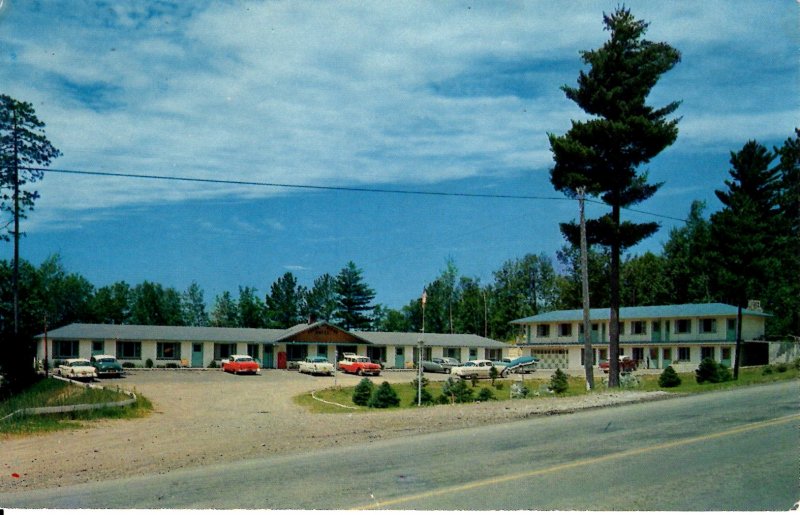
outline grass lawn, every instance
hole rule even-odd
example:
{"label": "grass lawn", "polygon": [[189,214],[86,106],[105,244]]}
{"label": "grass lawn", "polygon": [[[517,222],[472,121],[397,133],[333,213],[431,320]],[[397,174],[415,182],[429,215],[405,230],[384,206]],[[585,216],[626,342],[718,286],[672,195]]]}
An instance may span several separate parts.
{"label": "grass lawn", "polygon": [[[681,385],[671,388],[663,388],[658,385],[659,374],[638,375],[639,385],[628,389],[642,391],[656,391],[661,390],[681,394],[690,394],[757,384],[800,378],[800,370],[791,366],[784,372],[764,373],[764,367],[754,367],[740,368],[739,380],[713,384],[697,384],[693,372],[678,374],[682,381]],[[308,393],[296,396],[295,402],[315,413],[361,413],[373,411],[377,409],[354,405],[352,401],[354,387],[338,387],[316,391],[315,395],[318,399],[350,407],[345,408],[316,400]],[[467,382],[476,398],[482,388],[490,389],[496,400],[510,400],[511,385],[519,381],[511,379],[497,379],[493,387],[490,380],[479,380],[474,388],[468,380]],[[595,390],[590,393],[585,391],[585,378],[581,376],[569,376],[569,389],[556,397],[588,395],[610,391],[603,383],[605,374],[595,374]],[[391,384],[400,399],[400,406],[392,409],[403,409],[416,407],[417,389],[410,383]],[[549,378],[536,378],[523,380],[530,393],[529,398],[539,395],[554,396],[546,391]],[[436,400],[442,392],[443,381],[431,381],[426,388]],[[380,385],[382,381],[373,381],[376,387]]]}
{"label": "grass lawn", "polygon": [[[33,385],[27,390],[0,403],[0,418],[19,409],[80,404],[90,404],[121,401],[129,398],[125,393],[109,389],[99,389],[89,388],[50,378],[46,378]],[[19,415],[0,421],[0,435],[28,434],[79,427],[82,421],[111,418],[134,418],[146,415],[152,410],[152,404],[146,399],[137,393],[137,401],[131,406],[103,408],[99,409],[58,414],[26,415]]]}

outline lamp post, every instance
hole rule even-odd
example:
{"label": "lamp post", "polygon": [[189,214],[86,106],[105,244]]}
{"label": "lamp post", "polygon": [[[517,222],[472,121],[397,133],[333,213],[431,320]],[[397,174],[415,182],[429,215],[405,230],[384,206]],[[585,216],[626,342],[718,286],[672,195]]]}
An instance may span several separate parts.
{"label": "lamp post", "polygon": [[418,406],[421,406],[422,377],[423,369],[422,363],[423,359],[423,350],[425,327],[425,308],[427,300],[427,293],[424,288],[421,299],[422,315],[421,334],[418,342]]}

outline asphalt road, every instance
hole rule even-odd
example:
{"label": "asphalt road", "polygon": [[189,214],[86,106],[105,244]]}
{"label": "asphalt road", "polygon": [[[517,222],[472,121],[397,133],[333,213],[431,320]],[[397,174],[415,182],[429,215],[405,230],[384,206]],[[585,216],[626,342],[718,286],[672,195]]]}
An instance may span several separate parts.
{"label": "asphalt road", "polygon": [[529,420],[337,448],[326,451],[197,468],[153,476],[110,481],[72,487],[4,495],[0,506],[8,508],[226,508],[277,509],[510,510],[664,510],[675,511],[786,510],[799,499],[798,460],[800,453],[800,382],[789,382]]}

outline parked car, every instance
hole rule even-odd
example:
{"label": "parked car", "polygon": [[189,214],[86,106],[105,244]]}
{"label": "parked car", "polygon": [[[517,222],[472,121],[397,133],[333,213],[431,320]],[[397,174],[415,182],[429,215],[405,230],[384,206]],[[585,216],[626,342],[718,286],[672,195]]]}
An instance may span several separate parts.
{"label": "parked car", "polygon": [[491,369],[494,365],[498,373],[498,376],[506,376],[506,364],[502,362],[495,362],[488,360],[470,360],[459,366],[452,367],[450,374],[463,378],[491,378]]}
{"label": "parked car", "polygon": [[[627,356],[619,356],[619,372],[624,373],[635,371],[637,368],[637,362],[629,357]],[[603,373],[609,373],[610,364],[608,360],[604,360],[599,363],[599,367]]]}
{"label": "parked car", "polygon": [[325,356],[316,356],[312,357],[307,357],[299,363],[299,372],[314,375],[319,374],[332,375],[334,371],[334,367],[332,363],[329,362]]}
{"label": "parked car", "polygon": [[95,355],[90,358],[90,363],[95,369],[98,377],[121,377],[124,371],[122,366],[113,355]]}
{"label": "parked car", "polygon": [[260,371],[260,365],[250,355],[231,355],[222,366],[223,371],[233,373],[234,375],[247,373],[254,374],[258,374]]}
{"label": "parked car", "polygon": [[380,364],[372,363],[369,357],[361,356],[351,353],[343,353],[343,359],[337,363],[338,369],[344,372],[360,375],[368,375],[379,376],[381,371]]}
{"label": "parked car", "polygon": [[56,373],[61,376],[72,379],[78,379],[91,381],[97,377],[97,373],[94,367],[89,360],[81,358],[75,358],[71,359],[67,359],[64,364],[59,365]]}
{"label": "parked car", "polygon": [[503,360],[506,364],[506,368],[505,373],[519,373],[524,374],[534,372],[538,366],[539,359],[531,356],[522,356],[512,359],[507,357]]}
{"label": "parked car", "polygon": [[422,361],[423,372],[444,373],[449,374],[452,367],[461,365],[457,359],[449,357],[438,357],[428,361]]}

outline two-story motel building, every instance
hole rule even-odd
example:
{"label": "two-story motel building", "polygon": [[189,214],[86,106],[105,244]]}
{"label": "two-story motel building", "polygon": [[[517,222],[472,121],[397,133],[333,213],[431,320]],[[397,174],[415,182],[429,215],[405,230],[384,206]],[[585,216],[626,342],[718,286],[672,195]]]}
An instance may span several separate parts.
{"label": "two-story motel building", "polygon": [[[730,367],[735,359],[737,332],[737,307],[718,303],[636,307],[624,307],[620,309],[620,355],[625,355],[637,360],[641,368],[662,369],[670,365],[678,371],[693,371],[703,358],[709,357]],[[583,367],[583,309],[548,312],[510,322],[523,330],[517,342],[523,353],[540,358],[539,368],[577,369]],[[742,365],[766,362],[766,345],[762,342],[765,332],[765,319],[768,315],[756,309],[745,309],[742,313]],[[608,357],[610,309],[606,308],[590,309],[591,337],[595,365]]]}

